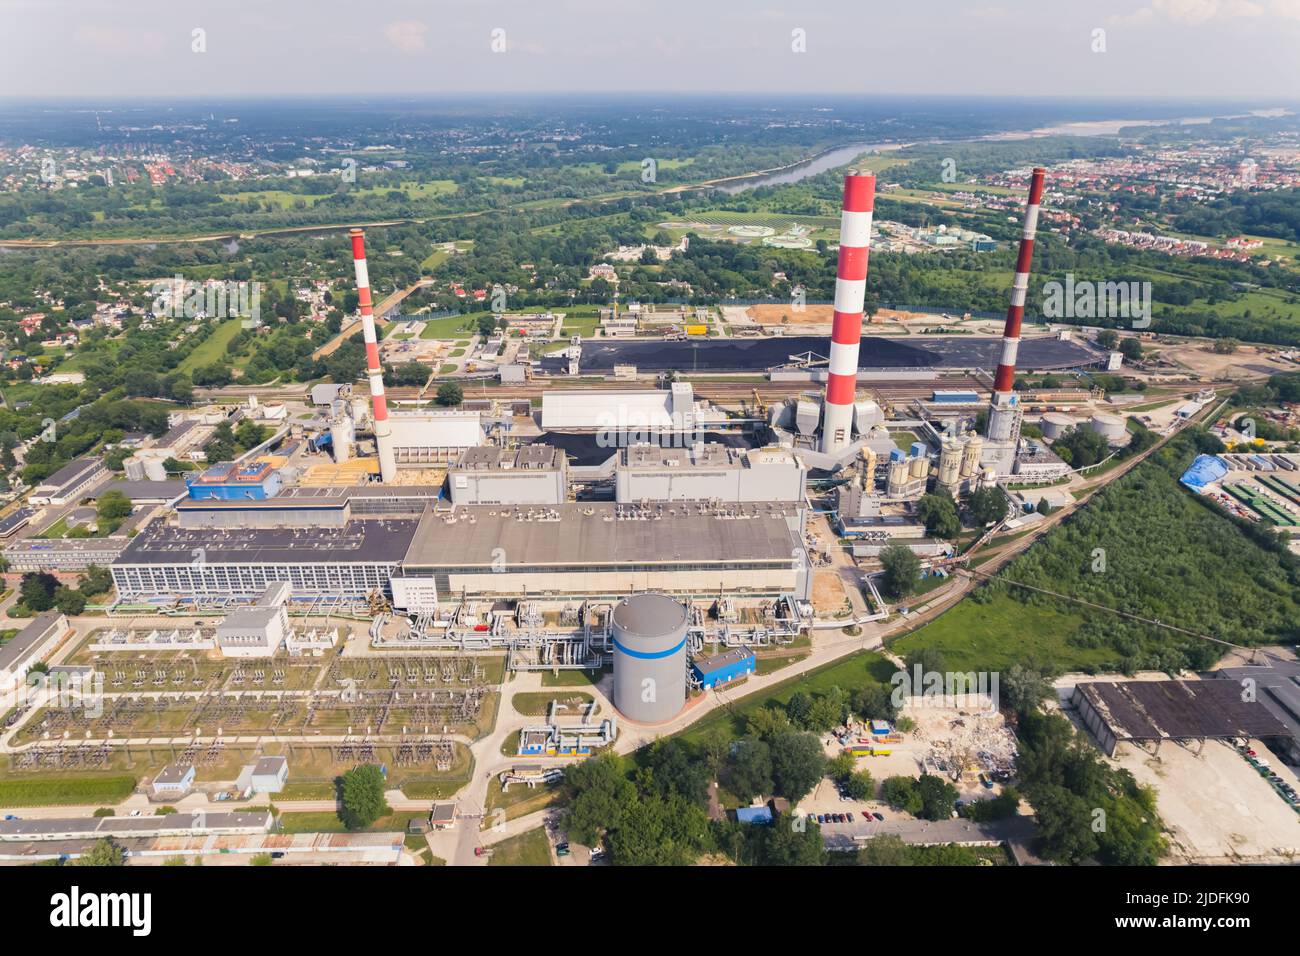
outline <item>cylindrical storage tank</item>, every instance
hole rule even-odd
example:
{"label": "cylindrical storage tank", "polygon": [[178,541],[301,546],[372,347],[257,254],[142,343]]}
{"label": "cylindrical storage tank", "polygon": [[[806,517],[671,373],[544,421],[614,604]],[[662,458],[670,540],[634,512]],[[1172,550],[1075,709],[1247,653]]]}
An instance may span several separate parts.
{"label": "cylindrical storage tank", "polygon": [[929,472],[929,462],[928,458],[919,456],[910,460],[909,471],[911,479],[918,479],[927,477]]}
{"label": "cylindrical storage tank", "polygon": [[143,461],[138,458],[130,458],[123,461],[126,479],[130,481],[142,481],[145,477],[145,467]]}
{"label": "cylindrical storage tank", "polygon": [[662,723],[676,716],[685,705],[687,672],[687,608],[680,602],[662,593],[644,593],[625,598],[616,605],[612,613],[613,657],[613,703],[627,719],[646,724]]}
{"label": "cylindrical storage tank", "polygon": [[155,457],[150,457],[143,460],[145,478],[150,481],[163,481],[167,480],[167,475],[163,459]]}
{"label": "cylindrical storage tank", "polygon": [[1065,414],[1054,412],[1043,415],[1040,423],[1044,438],[1048,440],[1055,440],[1061,438],[1071,428],[1077,424],[1073,418]]}
{"label": "cylindrical storage tank", "polygon": [[978,474],[983,448],[983,439],[972,432],[968,437],[964,448],[961,469],[961,476],[966,477],[973,477]]}
{"label": "cylindrical storage tank", "polygon": [[901,496],[909,478],[910,470],[907,461],[897,461],[890,464],[887,475],[887,494],[894,497]]}
{"label": "cylindrical storage tank", "polygon": [[340,416],[331,424],[331,441],[335,463],[344,463],[350,459],[355,438],[354,428],[352,418],[345,416]]}
{"label": "cylindrical storage tank", "polygon": [[945,486],[951,486],[957,484],[960,478],[963,447],[957,440],[946,436],[942,441],[939,464],[938,479],[939,483]]}
{"label": "cylindrical storage tank", "polygon": [[1105,437],[1109,441],[1116,441],[1121,439],[1127,434],[1126,422],[1123,417],[1107,413],[1099,413],[1093,415],[1089,423],[1092,429]]}

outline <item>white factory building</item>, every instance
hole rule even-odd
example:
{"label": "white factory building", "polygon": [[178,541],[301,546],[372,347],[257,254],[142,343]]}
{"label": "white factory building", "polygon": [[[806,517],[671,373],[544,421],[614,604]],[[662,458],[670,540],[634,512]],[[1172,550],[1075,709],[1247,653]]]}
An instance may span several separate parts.
{"label": "white factory building", "polygon": [[628,391],[603,391],[581,390],[544,392],[542,399],[541,427],[546,431],[590,430],[648,434],[695,430],[699,421],[699,412],[690,383],[673,383],[670,390]]}
{"label": "white factory building", "polygon": [[216,643],[223,656],[230,657],[253,658],[272,657],[284,642],[289,629],[287,603],[290,596],[290,585],[286,582],[277,582],[267,587],[255,605],[234,610],[216,628]]}
{"label": "white factory building", "polygon": [[798,503],[804,501],[806,471],[800,460],[790,451],[778,446],[748,450],[732,448],[722,443],[701,443],[685,448],[669,448],[648,444],[635,445],[621,450],[615,467],[615,493],[617,502],[631,504],[646,502],[710,501],[733,503],[766,501]]}
{"label": "white factory building", "polygon": [[485,436],[478,411],[432,410],[415,412],[395,411],[389,417],[395,458],[398,465],[442,464],[455,460],[464,450],[484,444]]}
{"label": "white factory building", "polygon": [[465,450],[448,471],[448,483],[452,504],[520,504],[527,505],[560,504],[568,499],[568,473],[567,460],[562,450],[540,443],[523,446],[511,453],[494,446],[482,446]]}

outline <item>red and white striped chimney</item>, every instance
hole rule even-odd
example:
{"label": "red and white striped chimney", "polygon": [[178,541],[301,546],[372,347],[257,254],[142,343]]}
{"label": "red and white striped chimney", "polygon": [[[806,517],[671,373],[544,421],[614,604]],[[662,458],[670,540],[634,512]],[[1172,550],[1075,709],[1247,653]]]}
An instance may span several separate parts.
{"label": "red and white striped chimney", "polygon": [[355,228],[350,231],[367,362],[367,371],[372,404],[372,413],[381,480],[387,483],[396,480],[396,466],[379,355],[369,282],[363,230]]}
{"label": "red and white striped chimney", "polygon": [[987,431],[990,441],[1013,441],[1019,438],[1020,409],[1013,389],[1016,364],[1040,204],[1044,188],[1045,168],[1035,167],[1032,172],[1029,195],[1010,302],[1005,323],[1001,356],[995,378]]}
{"label": "red and white striped chimney", "polygon": [[836,455],[849,445],[855,399],[875,189],[874,174],[853,174],[845,175],[829,369],[824,407],[821,451]]}

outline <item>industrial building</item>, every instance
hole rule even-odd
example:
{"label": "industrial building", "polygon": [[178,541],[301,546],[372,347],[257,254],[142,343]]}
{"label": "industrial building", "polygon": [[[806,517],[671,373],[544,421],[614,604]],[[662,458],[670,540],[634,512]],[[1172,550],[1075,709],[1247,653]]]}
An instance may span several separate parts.
{"label": "industrial building", "polygon": [[708,597],[723,593],[771,598],[789,594],[805,601],[810,594],[809,564],[803,544],[804,509],[774,502],[726,506],[665,504],[644,508],[604,503],[504,507],[476,506],[426,513],[413,535],[392,582],[393,605],[413,611],[431,609],[438,600],[465,598],[609,598],[651,590]]}
{"label": "industrial building", "polygon": [[1159,681],[1086,682],[1075,685],[1072,700],[1084,724],[1108,756],[1113,756],[1119,743],[1158,747],[1165,739],[1177,742],[1243,739],[1279,740],[1284,749],[1290,745],[1291,735],[1286,726],[1259,699],[1245,700],[1241,685],[1230,680],[1163,680]]}
{"label": "industrial building", "polygon": [[[698,409],[691,384],[677,381],[667,390],[635,391],[602,391],[596,394],[586,390],[544,392],[542,398],[541,427],[546,431],[597,430],[603,433],[634,436],[631,441],[639,440],[635,436],[647,436],[667,432],[689,432],[697,429]],[[611,447],[629,443],[625,440],[611,441]]]}
{"label": "industrial building", "polygon": [[448,483],[452,503],[458,505],[489,504],[537,505],[558,504],[568,501],[568,471],[567,460],[563,452],[548,445],[538,443],[523,446],[511,454],[495,446],[484,446],[465,449],[448,472]]}
{"label": "industrial building", "polygon": [[107,474],[107,470],[100,458],[81,458],[73,461],[54,472],[34,488],[28,498],[28,502],[33,505],[51,505],[60,506],[76,500]]}
{"label": "industrial building", "polygon": [[254,605],[235,609],[217,626],[215,642],[224,657],[254,658],[271,657],[284,643],[289,631],[287,604],[290,594],[288,582],[278,581],[268,586]]}
{"label": "industrial building", "polygon": [[154,778],[151,787],[154,797],[173,797],[182,796],[190,791],[193,785],[196,774],[195,767],[191,764],[182,764],[176,763],[167,765]]}
{"label": "industrial building", "polygon": [[754,653],[747,648],[734,648],[720,654],[706,657],[695,657],[691,664],[691,672],[696,683],[703,689],[710,689],[718,685],[741,679],[755,672],[756,660]]}
{"label": "industrial building", "polygon": [[281,756],[268,756],[260,758],[253,766],[248,781],[253,792],[260,794],[268,793],[272,794],[281,792],[286,784],[289,771],[289,767],[287,759]]}
{"label": "industrial building", "polygon": [[244,529],[204,528],[186,529],[169,526],[159,518],[145,527],[110,566],[115,586],[123,600],[191,600],[220,597],[255,598],[276,582],[289,582],[294,598],[315,597],[357,599],[388,592],[390,576],[397,570],[414,537],[418,522],[410,519],[380,519],[351,522],[340,528],[254,528]]}
{"label": "industrial building", "polygon": [[243,499],[262,500],[273,497],[280,491],[282,480],[278,470],[266,461],[256,461],[248,464],[237,464],[233,462],[219,463],[186,480],[190,498],[197,500],[239,500]]}
{"label": "industrial building", "polygon": [[11,572],[47,571],[58,573],[83,572],[93,565],[108,567],[119,557],[130,541],[123,533],[109,537],[65,538],[27,538],[14,541],[4,546],[3,553]]}
{"label": "industrial building", "polygon": [[806,470],[800,460],[788,450],[778,447],[744,450],[717,443],[698,443],[688,448],[667,448],[650,444],[636,445],[620,450],[615,470],[615,498],[620,503],[686,501],[752,502],[773,501],[798,503],[805,499]]}
{"label": "industrial building", "polygon": [[6,643],[0,646],[0,693],[10,693],[23,682],[30,667],[36,663],[45,660],[56,647],[67,632],[69,626],[65,615],[55,611],[47,611],[39,614]]}
{"label": "industrial building", "polygon": [[651,724],[664,722],[677,715],[685,704],[687,675],[687,634],[688,612],[685,605],[662,593],[640,593],[624,599],[617,604],[612,613],[613,645],[613,704],[624,716],[636,722]]}
{"label": "industrial building", "polygon": [[429,411],[404,411],[392,413],[388,420],[395,463],[399,465],[418,465],[445,464],[456,460],[465,450],[484,444],[485,437],[479,412],[451,410]]}

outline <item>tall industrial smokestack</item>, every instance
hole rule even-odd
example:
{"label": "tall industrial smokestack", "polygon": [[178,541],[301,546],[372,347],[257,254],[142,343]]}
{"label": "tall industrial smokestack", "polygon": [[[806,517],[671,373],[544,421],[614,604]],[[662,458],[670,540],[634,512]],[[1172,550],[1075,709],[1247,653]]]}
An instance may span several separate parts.
{"label": "tall industrial smokestack", "polygon": [[988,419],[987,434],[991,441],[1019,441],[1021,411],[1013,388],[1018,349],[1040,204],[1044,186],[1045,169],[1037,166],[1032,172],[1029,195],[1010,302],[1005,323],[1001,358],[997,369]]}
{"label": "tall industrial smokestack", "polygon": [[367,360],[367,371],[372,404],[372,413],[381,480],[388,484],[396,480],[396,464],[388,415],[371,300],[363,230],[354,227],[350,232]]}
{"label": "tall industrial smokestack", "polygon": [[845,176],[829,370],[824,408],[821,451],[836,454],[849,445],[856,388],[875,187],[875,177],[871,174],[850,174]]}

